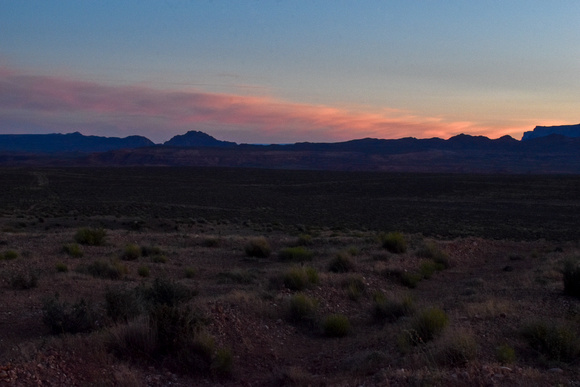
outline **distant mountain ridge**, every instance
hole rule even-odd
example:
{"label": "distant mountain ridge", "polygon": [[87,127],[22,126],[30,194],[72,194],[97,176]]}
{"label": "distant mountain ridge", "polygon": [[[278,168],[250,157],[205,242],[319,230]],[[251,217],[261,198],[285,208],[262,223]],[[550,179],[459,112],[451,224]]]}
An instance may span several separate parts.
{"label": "distant mountain ridge", "polygon": [[440,138],[420,139],[410,137],[392,140],[367,138],[333,143],[315,143],[305,142],[281,145],[237,144],[233,142],[221,141],[203,132],[190,131],[183,135],[178,135],[161,145],[155,144],[144,137],[132,136],[121,139],[93,136],[84,136],[80,133],[39,135],[0,135],[0,165],[72,166],[193,166],[320,170],[420,172],[458,173],[524,173],[543,174],[566,173],[580,174],[580,137],[553,134],[538,127],[537,134],[546,134],[541,136],[528,136],[527,140],[518,141],[508,135],[494,140],[486,137],[461,134],[445,140]]}
{"label": "distant mountain ridge", "polygon": [[81,153],[100,152],[104,152],[118,149],[147,147],[155,144],[144,136],[131,136],[123,138],[111,137],[85,136],[78,132],[66,134],[40,134],[0,135],[0,152],[17,152],[51,154],[49,153],[83,152]]}
{"label": "distant mountain ridge", "polygon": [[569,137],[580,137],[580,123],[575,125],[546,126],[537,126],[531,131],[527,131],[523,133],[522,141],[530,140],[534,138],[543,137],[554,134]]}

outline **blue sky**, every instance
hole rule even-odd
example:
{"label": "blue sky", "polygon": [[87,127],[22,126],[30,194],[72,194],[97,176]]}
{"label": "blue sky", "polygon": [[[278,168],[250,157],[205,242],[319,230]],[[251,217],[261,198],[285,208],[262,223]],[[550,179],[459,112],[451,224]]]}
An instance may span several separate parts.
{"label": "blue sky", "polygon": [[536,125],[571,124],[580,122],[580,29],[580,2],[574,1],[248,1],[16,1],[0,0],[0,133],[39,133],[80,131],[85,134],[120,136],[142,134],[159,143],[188,130],[202,130],[221,139],[239,142],[341,141],[355,138],[448,137],[461,133],[497,137],[507,134],[518,138]]}

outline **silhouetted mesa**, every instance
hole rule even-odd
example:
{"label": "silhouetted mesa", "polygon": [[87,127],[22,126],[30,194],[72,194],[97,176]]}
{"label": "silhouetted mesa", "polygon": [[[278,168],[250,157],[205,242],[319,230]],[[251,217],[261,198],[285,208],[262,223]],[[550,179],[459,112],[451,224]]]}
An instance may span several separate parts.
{"label": "silhouetted mesa", "polygon": [[168,141],[162,144],[166,146],[185,147],[217,147],[221,148],[226,147],[235,147],[237,144],[233,142],[223,141],[218,140],[211,136],[207,134],[200,131],[189,131],[183,135],[177,135],[172,138]]}
{"label": "silhouetted mesa", "polygon": [[111,137],[85,136],[78,132],[66,134],[46,134],[0,135],[0,152],[46,153],[79,153],[104,152],[113,150],[145,147],[154,145],[154,143],[145,137],[141,136],[131,136],[123,138]]}
{"label": "silhouetted mesa", "polygon": [[571,125],[549,126],[536,126],[533,131],[528,131],[523,133],[522,141],[531,139],[535,138],[544,137],[551,135],[560,135],[568,137],[580,137],[580,124],[575,125]]}

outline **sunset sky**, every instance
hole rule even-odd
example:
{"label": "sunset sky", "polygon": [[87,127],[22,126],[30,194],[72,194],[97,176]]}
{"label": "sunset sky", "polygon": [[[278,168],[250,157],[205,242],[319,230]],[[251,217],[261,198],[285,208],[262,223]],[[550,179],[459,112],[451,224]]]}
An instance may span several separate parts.
{"label": "sunset sky", "polygon": [[580,123],[580,0],[419,1],[255,0],[58,1],[0,0],[0,134],[74,132],[104,136],[143,135],[158,143],[189,130],[201,130],[217,138],[240,143],[286,143],[302,141],[331,142],[362,138],[438,137],[445,138],[461,133],[497,138],[505,134],[518,138],[536,126]]}

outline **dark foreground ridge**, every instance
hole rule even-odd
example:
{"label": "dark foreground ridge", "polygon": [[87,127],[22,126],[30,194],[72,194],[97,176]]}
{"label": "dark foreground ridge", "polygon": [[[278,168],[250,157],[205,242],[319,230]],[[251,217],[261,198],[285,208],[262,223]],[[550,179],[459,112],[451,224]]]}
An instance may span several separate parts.
{"label": "dark foreground ridge", "polygon": [[497,139],[461,134],[446,140],[438,138],[425,139],[407,138],[389,140],[368,138],[334,143],[299,143],[284,145],[263,145],[241,144],[218,140],[203,132],[191,131],[183,135],[176,136],[162,145],[157,145],[143,137],[110,138],[93,136],[84,136],[80,133],[41,135],[0,135],[0,165],[9,166],[21,165],[40,166],[180,166],[231,167],[310,170],[468,173],[539,174],[580,174],[580,125],[562,127],[536,127],[533,132],[527,132],[521,142],[507,135]]}

